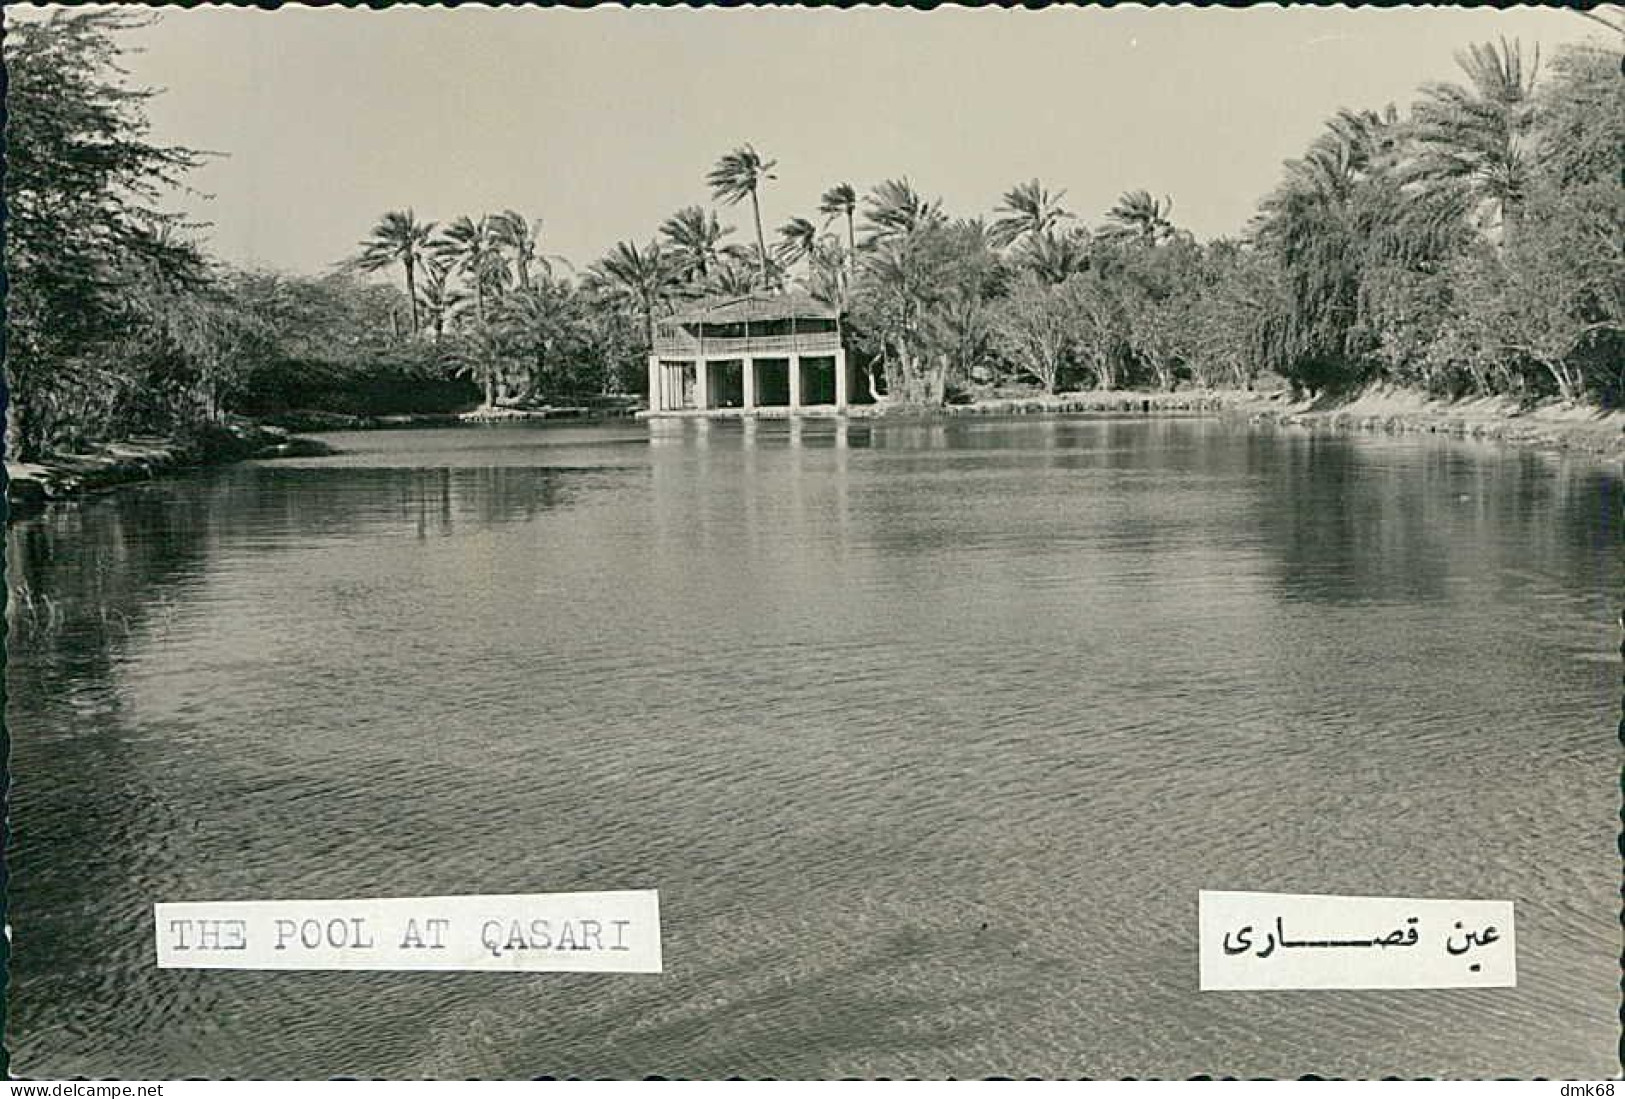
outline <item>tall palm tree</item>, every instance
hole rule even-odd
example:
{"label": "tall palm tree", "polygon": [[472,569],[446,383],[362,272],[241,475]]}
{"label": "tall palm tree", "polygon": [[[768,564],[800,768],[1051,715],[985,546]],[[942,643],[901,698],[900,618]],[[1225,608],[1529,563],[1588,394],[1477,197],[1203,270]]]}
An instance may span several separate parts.
{"label": "tall palm tree", "polygon": [[[803,281],[804,289],[815,299],[831,308],[835,314],[837,337],[844,347],[846,340],[846,318],[851,306],[855,269],[853,254],[833,236],[828,236],[825,245],[809,253],[808,272]],[[870,397],[878,404],[883,398],[876,385],[874,362],[870,359],[865,364]]]}
{"label": "tall palm tree", "polygon": [[509,269],[490,217],[482,216],[476,220],[465,215],[458,218],[444,228],[441,236],[433,243],[436,254],[447,261],[451,270],[463,276],[473,291],[477,321],[482,325],[486,322],[488,294],[500,294],[508,279]]}
{"label": "tall palm tree", "polygon": [[847,246],[846,251],[849,270],[855,261],[857,251],[855,231],[855,219],[859,197],[850,183],[840,183],[827,189],[820,198],[819,211],[825,218],[825,227],[837,217],[844,217],[847,229]]}
{"label": "tall palm tree", "polygon": [[660,232],[682,265],[684,277],[693,282],[703,282],[724,259],[728,249],[722,242],[725,237],[734,232],[734,227],[720,224],[714,211],[706,211],[696,204],[680,209],[662,224]]}
{"label": "tall palm tree", "polygon": [[818,229],[810,220],[800,217],[794,217],[778,229],[780,240],[777,252],[777,259],[787,268],[791,267],[802,259],[813,254],[818,246]]}
{"label": "tall palm tree", "polygon": [[1017,184],[1006,193],[996,212],[1000,215],[992,225],[991,242],[997,247],[1006,247],[1025,237],[1045,234],[1056,228],[1060,222],[1074,216],[1061,205],[1065,190],[1052,194],[1035,178],[1028,182]]}
{"label": "tall palm tree", "polygon": [[679,259],[652,240],[641,248],[634,243],[622,241],[610,253],[587,270],[589,287],[605,291],[633,305],[641,313],[648,345],[652,350],[654,342],[654,319],[657,309],[667,300],[678,285],[682,269]]}
{"label": "tall palm tree", "polygon": [[1415,151],[1406,174],[1408,180],[1449,198],[1493,239],[1499,241],[1527,193],[1534,168],[1537,117],[1535,93],[1540,64],[1538,47],[1526,66],[1520,43],[1501,40],[1496,44],[1477,44],[1457,55],[1457,62],[1468,79],[1468,86],[1439,82],[1423,86],[1423,99],[1414,107],[1412,123]]}
{"label": "tall palm tree", "polygon": [[362,271],[377,271],[399,262],[404,270],[405,288],[410,304],[412,333],[416,335],[419,325],[416,279],[418,265],[423,261],[435,226],[433,222],[418,222],[412,209],[387,212],[374,227],[370,237],[361,244],[362,250],[353,263]]}
{"label": "tall palm tree", "polygon": [[545,277],[552,277],[554,259],[564,262],[563,257],[538,251],[543,223],[540,218],[530,221],[511,208],[488,218],[488,228],[490,235],[499,248],[511,250],[513,270],[520,290],[532,289],[531,268],[533,264],[540,268]]}
{"label": "tall palm tree", "polygon": [[437,343],[443,339],[447,322],[461,305],[466,301],[466,296],[448,283],[448,264],[431,255],[422,262],[422,276],[417,287],[416,305],[427,315]]}
{"label": "tall palm tree", "polygon": [[720,158],[706,178],[714,199],[733,206],[748,196],[751,202],[758,245],[759,270],[763,286],[769,286],[768,252],[766,245],[760,208],[759,191],[762,181],[776,179],[771,170],[776,166],[776,161],[763,159],[751,145],[747,143]]}
{"label": "tall palm tree", "polygon": [[1104,238],[1121,242],[1133,240],[1151,247],[1172,235],[1175,228],[1168,217],[1173,205],[1171,198],[1155,199],[1149,192],[1142,189],[1124,193],[1117,202],[1105,215],[1107,224],[1099,233]]}
{"label": "tall palm tree", "polygon": [[905,236],[927,225],[941,223],[945,220],[940,199],[927,201],[906,178],[884,181],[873,188],[865,199],[865,248],[872,248],[900,236]]}

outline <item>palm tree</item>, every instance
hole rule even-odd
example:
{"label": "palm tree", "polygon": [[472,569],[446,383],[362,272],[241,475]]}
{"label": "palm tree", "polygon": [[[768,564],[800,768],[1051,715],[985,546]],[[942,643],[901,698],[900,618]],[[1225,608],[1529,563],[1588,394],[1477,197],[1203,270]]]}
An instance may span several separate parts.
{"label": "palm tree", "polygon": [[497,405],[511,362],[511,357],[505,336],[496,326],[481,324],[466,332],[460,333],[444,347],[440,353],[444,362],[451,366],[454,375],[469,376],[482,387],[484,407],[491,408]]}
{"label": "palm tree", "polygon": [[506,258],[502,255],[497,234],[493,231],[492,218],[481,216],[477,221],[463,215],[448,225],[433,246],[437,254],[448,261],[451,270],[463,275],[471,287],[474,295],[477,321],[483,325],[486,319],[487,291],[500,293],[507,281],[509,272]]}
{"label": "palm tree", "polygon": [[652,349],[654,342],[654,316],[659,305],[667,300],[678,283],[682,269],[678,259],[653,240],[641,248],[630,242],[619,242],[610,254],[588,269],[588,286],[606,291],[635,306],[641,314],[648,346]]}
{"label": "palm tree", "polygon": [[900,236],[906,236],[927,225],[942,223],[945,219],[941,207],[941,199],[926,201],[906,178],[884,181],[873,188],[865,199],[865,248],[872,248]]}
{"label": "palm tree", "polygon": [[956,219],[953,224],[969,240],[990,251],[996,247],[994,230],[981,215],[974,217]]}
{"label": "palm tree", "polygon": [[[1439,261],[1463,244],[1468,214],[1459,189],[1418,186],[1407,140],[1411,132],[1392,103],[1380,111],[1339,109],[1303,159],[1287,163],[1287,189],[1348,207],[1370,249],[1371,263],[1395,262],[1413,266]],[[1273,196],[1265,199],[1262,209],[1269,211]]]}
{"label": "palm tree", "polygon": [[1074,216],[1061,205],[1065,190],[1052,194],[1035,178],[1029,182],[1018,184],[1006,193],[997,211],[1000,215],[994,223],[991,232],[991,242],[997,247],[1006,247],[1025,237],[1045,234],[1055,229],[1060,221]]}
{"label": "palm tree", "polygon": [[1361,280],[1366,269],[1401,251],[1418,255],[1434,248],[1442,235],[1424,225],[1415,203],[1405,201],[1391,167],[1398,130],[1397,111],[1337,113],[1303,158],[1287,162],[1282,182],[1261,204],[1250,235],[1275,261],[1281,274],[1280,292],[1254,327],[1257,361],[1314,392],[1356,370],[1356,342],[1362,310]]}
{"label": "palm tree", "polygon": [[521,402],[530,401],[558,372],[555,352],[562,346],[568,347],[581,326],[580,314],[568,285],[545,280],[536,285],[504,296],[493,311],[493,323],[503,335],[516,362],[523,363],[523,387],[517,399]]}
{"label": "palm tree", "polygon": [[1173,234],[1174,226],[1168,218],[1173,206],[1171,198],[1156,199],[1148,192],[1143,189],[1124,193],[1105,216],[1108,224],[1099,232],[1103,238],[1120,242],[1137,241],[1148,246],[1153,246]]}
{"label": "palm tree", "polygon": [[[891,233],[866,251],[854,295],[854,327],[861,331],[860,341],[883,358],[888,394],[907,403],[941,405],[951,372],[972,370],[986,347],[986,307],[999,279],[999,257],[987,247],[984,233],[971,222],[949,223],[932,204],[908,200],[913,191],[892,189],[877,207],[881,231]],[[902,228],[894,214],[913,218],[913,228]]]}
{"label": "palm tree", "polygon": [[1075,274],[1088,268],[1087,233],[1047,231],[1043,233],[1028,236],[1021,244],[1014,257],[1020,265],[1050,285],[1059,285]]}
{"label": "palm tree", "polygon": [[1477,44],[1457,55],[1457,63],[1468,78],[1469,86],[1436,82],[1423,87],[1423,98],[1413,110],[1413,134],[1416,151],[1406,173],[1407,180],[1446,197],[1498,242],[1527,193],[1534,168],[1536,109],[1535,93],[1540,63],[1538,47],[1526,67],[1520,44],[1500,40],[1499,44]]}
{"label": "palm tree", "polygon": [[[1435,262],[1460,245],[1465,213],[1459,204],[1440,192],[1410,187],[1412,167],[1402,156],[1407,129],[1392,105],[1379,112],[1339,110],[1301,159],[1286,162],[1283,182],[1261,202],[1251,233],[1255,238],[1282,244],[1316,217],[1334,215],[1357,233],[1372,262]],[[1310,242],[1306,234],[1296,233],[1299,243]]]}
{"label": "palm tree", "polygon": [[844,217],[847,228],[847,255],[849,270],[855,261],[857,250],[855,232],[855,218],[858,201],[856,190],[848,183],[841,183],[828,188],[820,198],[819,212],[825,216],[825,227],[837,217]]}
{"label": "palm tree", "polygon": [[[737,254],[729,253],[712,271],[703,284],[702,291],[709,295],[734,297],[747,295],[757,288],[761,264],[750,249],[740,249]],[[776,278],[779,270],[776,262],[769,257],[768,264],[770,278]]]}
{"label": "palm tree", "polygon": [[719,159],[706,178],[714,199],[733,206],[748,196],[751,201],[758,246],[758,256],[763,287],[769,286],[768,254],[763,229],[758,190],[762,181],[776,179],[771,173],[777,161],[764,160],[750,144],[744,144]]}
{"label": "palm tree", "polygon": [[[809,254],[808,272],[803,281],[804,288],[815,299],[831,308],[835,314],[837,336],[844,347],[846,340],[846,317],[850,309],[855,271],[853,255],[832,236],[826,239],[826,246],[818,248]],[[866,360],[865,366],[870,397],[878,404],[883,398],[877,387],[873,360]]]}
{"label": "palm tree", "polygon": [[714,211],[706,211],[696,204],[679,210],[662,224],[660,231],[681,264],[684,277],[691,281],[703,282],[728,254],[728,246],[722,244],[722,239],[734,232],[734,227],[720,224]]}
{"label": "palm tree", "polygon": [[529,223],[524,216],[510,209],[491,216],[488,220],[488,229],[491,237],[499,247],[511,249],[514,269],[519,289],[528,290],[532,287],[531,264],[539,266],[546,277],[552,277],[554,259],[564,262],[563,257],[539,252],[539,244],[543,222],[539,218]]}
{"label": "palm tree", "polygon": [[779,228],[780,243],[777,252],[777,258],[787,269],[802,259],[813,254],[818,247],[818,229],[810,220],[796,216]]}
{"label": "palm tree", "polygon": [[1342,150],[1353,171],[1367,175],[1388,171],[1393,168],[1400,150],[1402,131],[1400,115],[1393,103],[1380,110],[1340,108],[1326,123],[1327,132],[1316,141],[1322,146],[1334,146]]}
{"label": "palm tree", "polygon": [[831,307],[837,314],[837,324],[840,325],[840,316],[848,307],[851,287],[850,268],[844,248],[831,237],[827,247],[820,248],[809,254],[808,272],[802,281],[804,289],[815,299]]}
{"label": "palm tree", "polygon": [[418,222],[412,209],[387,212],[373,229],[370,237],[361,243],[362,250],[353,262],[362,271],[378,271],[399,261],[404,271],[406,292],[410,302],[412,333],[418,332],[416,273],[419,263],[423,261],[430,237],[435,227],[433,222]]}
{"label": "palm tree", "polygon": [[427,313],[437,344],[443,338],[447,321],[466,300],[466,296],[448,283],[448,265],[440,259],[430,256],[423,261],[422,278],[417,287],[416,305]]}

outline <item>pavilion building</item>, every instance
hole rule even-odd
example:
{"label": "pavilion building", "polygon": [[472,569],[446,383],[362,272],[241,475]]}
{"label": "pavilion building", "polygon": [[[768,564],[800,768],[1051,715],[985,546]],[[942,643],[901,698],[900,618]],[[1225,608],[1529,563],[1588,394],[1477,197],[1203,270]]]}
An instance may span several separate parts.
{"label": "pavilion building", "polygon": [[734,410],[744,416],[771,409],[796,410],[824,407],[840,412],[847,408],[850,377],[835,310],[807,294],[794,292],[773,294],[757,293],[702,301],[657,322],[649,365],[650,415]]}

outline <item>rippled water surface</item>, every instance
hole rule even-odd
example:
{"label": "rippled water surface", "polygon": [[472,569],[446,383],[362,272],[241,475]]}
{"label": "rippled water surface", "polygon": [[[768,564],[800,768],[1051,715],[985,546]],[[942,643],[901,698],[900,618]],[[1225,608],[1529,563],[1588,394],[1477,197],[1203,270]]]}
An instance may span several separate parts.
{"label": "rippled water surface", "polygon": [[[336,457],[236,466],[132,488],[16,525],[10,532],[13,790],[11,1046],[15,1072],[42,1076],[891,1076],[1484,1075],[1611,1076],[1617,1071],[1618,913],[1618,480],[1577,460],[1457,443],[1256,433],[1214,420],[1066,420],[476,428],[335,435]],[[658,887],[664,919],[664,975],[160,972],[152,961],[155,900],[512,893]],[[1198,993],[1194,917],[1199,888],[1515,899],[1519,987],[1468,991]]]}

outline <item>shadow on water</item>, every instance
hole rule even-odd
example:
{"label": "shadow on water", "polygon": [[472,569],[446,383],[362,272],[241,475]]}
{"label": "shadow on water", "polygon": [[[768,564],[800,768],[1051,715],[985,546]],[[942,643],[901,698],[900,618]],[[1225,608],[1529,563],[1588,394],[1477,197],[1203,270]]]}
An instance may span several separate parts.
{"label": "shadow on water", "polygon": [[138,486],[68,505],[12,525],[8,531],[8,722],[14,749],[9,919],[17,930],[11,962],[13,1032],[39,1035],[76,1027],[130,991],[117,974],[142,963],[150,942],[127,933],[131,922],[150,919],[143,904],[132,910],[113,899],[130,896],[133,881],[144,898],[188,826],[142,766],[131,765],[149,750],[133,741],[138,723],[119,672],[131,652],[164,641],[217,561],[280,554],[314,542],[441,538],[534,519],[574,500],[572,483],[610,475],[595,469],[504,467],[443,469],[296,469],[247,465]]}
{"label": "shadow on water", "polygon": [[371,537],[403,533],[445,535],[490,524],[525,521],[569,503],[571,483],[604,470],[505,466],[450,468],[285,468],[265,466],[234,471],[208,488],[210,499],[231,525],[222,534],[239,534],[274,547],[281,539],[316,536]]}
{"label": "shadow on water", "polygon": [[[1260,546],[1276,560],[1282,591],[1292,598],[1324,603],[1428,603],[1453,598],[1450,576],[1469,572],[1512,582],[1535,575],[1595,578],[1599,587],[1615,578],[1621,533],[1618,481],[1603,469],[1566,467],[1560,458],[1525,450],[1469,447],[1449,442],[1390,442],[1310,435],[1276,436],[1249,435],[1245,447],[1247,471],[1258,483],[1252,515]],[[1217,469],[1223,448],[1217,448],[1206,468]]]}
{"label": "shadow on water", "polygon": [[[164,499],[137,490],[47,512],[8,530],[8,692],[14,775],[9,902],[13,927],[11,1022],[14,1032],[76,1027],[83,1007],[117,995],[109,978],[135,959],[130,939],[119,932],[134,914],[97,901],[126,893],[131,864],[160,848],[177,823],[159,795],[130,764],[123,732],[129,720],[128,707],[116,684],[116,668],[133,639],[168,612],[168,592],[195,581],[208,564],[210,507],[199,498]],[[81,944],[99,942],[114,956],[95,961]]]}
{"label": "shadow on water", "polygon": [[248,465],[111,493],[13,524],[8,530],[8,620],[15,664],[31,673],[78,677],[103,666],[112,647],[142,621],[165,611],[165,591],[195,582],[219,554],[276,552],[308,539],[448,535],[501,523],[527,521],[571,503],[573,483],[614,471],[552,467],[296,469]]}

